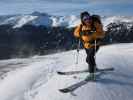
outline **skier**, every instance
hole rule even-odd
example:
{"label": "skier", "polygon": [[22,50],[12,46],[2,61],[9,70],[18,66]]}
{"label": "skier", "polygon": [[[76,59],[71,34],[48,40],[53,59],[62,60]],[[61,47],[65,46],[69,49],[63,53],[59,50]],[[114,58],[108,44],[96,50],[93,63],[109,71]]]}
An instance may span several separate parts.
{"label": "skier", "polygon": [[86,59],[87,65],[88,63],[89,73],[90,73],[87,78],[88,79],[96,80],[95,79],[95,71],[99,69],[97,68],[95,58],[95,53],[99,50],[100,42],[104,37],[105,36],[105,32],[103,30],[103,26],[101,22],[100,17],[97,15],[93,15],[91,16],[86,10],[84,13],[83,11],[80,15],[81,21],[80,25],[77,26],[74,31],[74,36],[79,39],[80,39],[80,40],[82,43],[87,55]]}

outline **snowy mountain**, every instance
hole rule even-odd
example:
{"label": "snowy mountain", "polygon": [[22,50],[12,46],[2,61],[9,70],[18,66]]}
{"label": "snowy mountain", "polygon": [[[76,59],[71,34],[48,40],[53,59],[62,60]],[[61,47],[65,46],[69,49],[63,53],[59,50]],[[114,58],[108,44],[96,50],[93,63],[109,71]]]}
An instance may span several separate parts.
{"label": "snowy mountain", "polygon": [[[80,21],[79,17],[74,15],[68,16],[55,16],[47,14],[47,13],[34,12],[31,14],[22,15],[18,15],[3,17],[5,16],[0,16],[0,25],[7,24],[9,24],[13,25],[13,28],[19,28],[23,26],[23,25],[27,25],[28,24],[37,26],[42,25],[49,27],[55,26],[55,27],[59,26],[66,27],[74,27],[80,23]],[[117,16],[112,16],[108,17],[102,17],[103,23],[106,30],[106,26],[111,23],[118,23],[122,22],[131,23],[133,22],[133,17]]]}
{"label": "snowy mountain", "polygon": [[114,16],[110,17],[103,17],[102,20],[104,27],[105,30],[108,30],[106,29],[109,24],[114,23],[118,24],[125,23],[129,29],[130,29],[133,24],[133,17],[117,16]]}
{"label": "snowy mountain", "polygon": [[[57,74],[56,71],[65,71],[80,70],[87,69],[87,65],[85,61],[85,59],[86,55],[84,50],[79,51],[79,61],[78,65],[75,64],[76,56],[76,50],[66,52],[58,53],[53,55],[41,56],[35,56],[28,59],[19,59],[1,60],[0,63],[0,98],[2,100],[89,100],[132,100],[133,96],[132,94],[133,92],[133,61],[132,63],[133,55],[133,43],[129,43],[127,44],[120,44],[101,47],[96,56],[96,61],[99,68],[104,68],[113,67],[116,69],[112,72],[106,72],[101,75],[100,74],[100,79],[96,82],[89,82],[76,90],[73,92],[77,95],[75,96],[74,96],[70,93],[68,93],[64,94],[58,91],[58,89],[66,87],[70,85],[78,82],[84,79],[85,76],[89,74],[85,73],[66,76],[62,76]],[[77,77],[76,79],[73,77]]]}
{"label": "snowy mountain", "polygon": [[[20,15],[0,16],[0,59],[4,59],[18,57],[27,57],[32,56],[37,54],[42,55],[55,52],[67,50],[74,49],[77,47],[77,42],[73,35],[74,28],[79,22],[80,24],[80,20],[78,16],[70,15],[72,16],[53,16],[46,13],[33,12],[35,13],[24,15]],[[104,30],[106,30],[106,36],[104,40],[103,39],[103,44],[118,43],[126,43],[133,42],[133,17],[115,16],[111,16],[113,17],[102,17],[102,21],[104,25]]]}
{"label": "snowy mountain", "polygon": [[1,23],[1,25],[8,24],[13,25],[13,28],[18,28],[22,27],[22,26],[27,24],[38,25],[51,26],[52,22],[52,20],[51,20],[49,15],[44,13],[34,12],[34,13],[27,15],[18,15],[9,17],[2,20],[1,21],[0,25]]}
{"label": "snowy mountain", "polygon": [[24,25],[33,25],[37,26],[41,25],[49,27],[55,26],[56,28],[56,26],[71,27],[76,25],[79,21],[79,19],[75,16],[71,15],[73,16],[52,16],[45,13],[33,12],[32,14],[22,15],[18,15],[7,17],[0,16],[0,21],[1,19],[0,25],[8,24],[13,25],[13,28],[19,28],[23,26]]}

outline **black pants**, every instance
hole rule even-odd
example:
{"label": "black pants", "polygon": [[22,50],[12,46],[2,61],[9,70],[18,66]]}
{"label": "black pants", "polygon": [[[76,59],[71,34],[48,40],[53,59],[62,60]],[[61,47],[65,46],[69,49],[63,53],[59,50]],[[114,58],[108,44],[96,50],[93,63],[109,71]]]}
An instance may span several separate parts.
{"label": "black pants", "polygon": [[[96,62],[94,57],[95,55],[95,48],[88,48],[90,49],[85,49],[87,55],[86,60],[87,64],[88,62],[89,71],[90,73],[94,73],[96,66]],[[96,47],[96,53],[99,49],[99,46]]]}

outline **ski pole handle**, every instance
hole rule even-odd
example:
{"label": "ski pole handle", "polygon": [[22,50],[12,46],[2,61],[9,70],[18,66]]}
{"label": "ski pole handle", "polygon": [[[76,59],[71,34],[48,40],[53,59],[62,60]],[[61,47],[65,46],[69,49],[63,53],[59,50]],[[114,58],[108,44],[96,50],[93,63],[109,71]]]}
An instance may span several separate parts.
{"label": "ski pole handle", "polygon": [[96,48],[97,44],[97,40],[95,40],[95,60],[96,58],[96,50],[97,46]]}

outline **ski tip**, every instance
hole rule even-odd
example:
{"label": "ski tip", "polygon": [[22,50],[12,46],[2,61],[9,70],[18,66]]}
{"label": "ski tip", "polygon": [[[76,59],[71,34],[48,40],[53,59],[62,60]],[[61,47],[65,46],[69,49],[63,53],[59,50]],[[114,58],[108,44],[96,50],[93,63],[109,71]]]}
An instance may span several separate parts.
{"label": "ski tip", "polygon": [[98,72],[103,71],[114,71],[116,69],[112,67],[110,68],[108,68],[98,69],[97,72],[100,71]]}
{"label": "ski tip", "polygon": [[64,93],[68,93],[69,92],[68,89],[59,89],[60,92]]}
{"label": "ski tip", "polygon": [[63,75],[65,73],[58,71],[57,74]]}
{"label": "ski tip", "polygon": [[114,71],[116,69],[112,67],[113,68],[109,68],[109,70]]}

